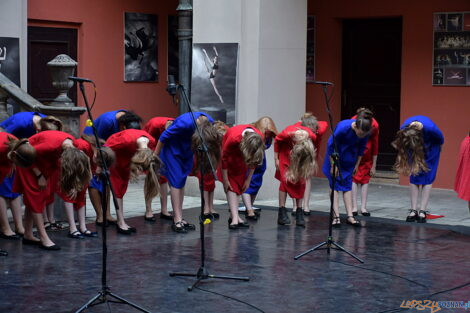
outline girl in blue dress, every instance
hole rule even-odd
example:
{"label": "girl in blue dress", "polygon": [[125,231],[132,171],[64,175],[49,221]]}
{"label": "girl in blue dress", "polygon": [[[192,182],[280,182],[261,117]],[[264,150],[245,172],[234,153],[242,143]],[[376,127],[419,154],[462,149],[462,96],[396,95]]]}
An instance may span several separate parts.
{"label": "girl in blue dress", "polygon": [[352,211],[352,175],[356,172],[362,156],[365,149],[372,123],[371,116],[366,114],[356,119],[344,120],[338,123],[334,132],[338,151],[338,160],[337,164],[340,170],[338,175],[338,170],[333,174],[333,167],[332,156],[334,152],[333,136],[329,138],[324,162],[322,170],[325,175],[329,180],[330,186],[333,190],[332,181],[332,175],[336,178],[333,192],[334,198],[333,206],[334,212],[334,217],[332,222],[333,226],[340,227],[339,208],[339,191],[343,191],[343,198],[347,214],[347,223],[354,226],[361,226],[359,222],[354,218]]}
{"label": "girl in blue dress", "polygon": [[[259,215],[259,211],[254,210],[253,204],[260,189],[263,181],[263,176],[267,167],[266,156],[264,152],[263,163],[255,169],[250,184],[249,188],[242,194],[242,199],[244,203],[245,207],[245,215],[247,219],[256,220]],[[273,139],[277,136],[278,132],[274,122],[270,117],[266,116],[259,119],[255,122],[251,124],[257,129],[264,135],[265,149],[269,149],[272,143]]]}
{"label": "girl in blue dress", "polygon": [[[173,222],[172,229],[176,232],[185,233],[189,230],[194,230],[196,225],[187,223],[182,216],[182,211],[184,195],[184,188],[188,174],[190,174],[193,167],[194,152],[192,149],[193,135],[197,136],[191,113],[188,112],[181,115],[175,119],[172,125],[161,134],[156,147],[155,152],[160,158],[163,164],[161,174],[167,178],[170,186],[170,196],[173,209]],[[210,153],[213,166],[216,168],[220,157],[220,150],[210,148],[219,146],[219,136],[216,130],[212,125],[214,121],[209,115],[199,112],[194,112],[194,116],[208,147],[208,152]]]}
{"label": "girl in blue dress", "polygon": [[[403,124],[398,132],[392,145],[398,152],[394,168],[398,173],[410,176],[411,206],[410,212],[406,219],[407,223],[416,221],[420,223],[426,222],[426,212],[431,188],[436,176],[441,151],[441,147],[444,142],[444,138],[442,133],[435,123],[427,117],[418,115],[408,118]],[[417,209],[418,198],[421,191],[421,204],[419,212]]]}

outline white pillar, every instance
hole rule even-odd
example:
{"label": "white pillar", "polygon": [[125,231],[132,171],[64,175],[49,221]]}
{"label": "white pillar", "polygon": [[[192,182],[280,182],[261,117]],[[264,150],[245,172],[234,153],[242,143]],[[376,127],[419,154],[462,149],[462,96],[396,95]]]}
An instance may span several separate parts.
{"label": "white pillar", "polygon": [[[193,43],[239,43],[239,58],[238,83],[236,111],[237,123],[250,123],[262,116],[268,115],[273,118],[279,130],[298,121],[305,110],[306,85],[305,80],[306,54],[307,0],[193,0]],[[259,195],[260,199],[277,197],[279,183],[273,179],[274,171],[272,147],[267,153],[268,163],[268,169],[265,175],[264,183]],[[217,193],[218,198],[222,195]]]}

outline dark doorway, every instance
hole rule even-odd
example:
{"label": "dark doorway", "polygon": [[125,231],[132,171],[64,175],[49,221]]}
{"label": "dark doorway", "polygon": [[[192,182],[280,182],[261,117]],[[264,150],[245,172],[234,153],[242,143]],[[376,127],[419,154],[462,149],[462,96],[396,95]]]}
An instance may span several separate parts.
{"label": "dark doorway", "polygon": [[376,169],[390,171],[393,165],[396,153],[390,144],[394,138],[400,122],[401,59],[402,41],[402,18],[387,18],[385,19],[366,19],[344,20],[343,24],[342,103],[341,115],[343,120],[352,117],[359,107],[367,107],[373,110],[376,119],[380,125],[379,152]]}
{"label": "dark doorway", "polygon": [[[58,95],[58,90],[53,87],[47,64],[50,61],[60,54],[67,54],[77,62],[77,29],[69,28],[39,27],[30,26],[28,28],[28,93],[42,103],[47,103],[53,101]],[[70,90],[68,95],[76,105],[77,102],[77,90],[75,84]]]}

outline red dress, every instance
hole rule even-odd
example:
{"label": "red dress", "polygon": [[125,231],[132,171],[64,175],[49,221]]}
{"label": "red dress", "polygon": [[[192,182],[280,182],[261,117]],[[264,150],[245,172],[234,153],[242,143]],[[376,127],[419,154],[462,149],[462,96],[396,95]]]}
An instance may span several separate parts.
{"label": "red dress", "polygon": [[[148,132],[157,142],[159,140],[160,136],[165,130],[165,124],[169,121],[174,121],[174,118],[166,117],[154,117],[148,121],[144,127],[144,131]],[[159,182],[161,184],[167,183],[169,181],[162,175],[160,175]]]}
{"label": "red dress", "polygon": [[128,129],[114,134],[107,139],[105,145],[111,148],[116,153],[116,161],[115,166],[111,167],[110,174],[111,183],[117,198],[123,198],[127,190],[128,184],[130,177],[130,163],[138,148],[137,143],[137,139],[141,137],[146,137],[149,139],[148,148],[153,150],[156,145],[155,139],[148,133],[146,131],[133,129]]}
{"label": "red dress", "polygon": [[[373,117],[372,122],[372,128],[371,133],[367,142],[366,147],[357,171],[353,178],[353,182],[357,184],[368,184],[370,180],[371,176],[370,175],[370,171],[372,167],[373,161],[373,157],[378,155],[379,141],[379,124]],[[357,116],[355,116],[351,119],[356,119]]]}
{"label": "red dress", "polygon": [[458,167],[456,175],[454,189],[457,193],[459,198],[465,200],[470,201],[470,136],[468,136],[461,142],[458,160]]}
{"label": "red dress", "polygon": [[0,183],[3,182],[4,178],[9,174],[11,173],[13,165],[13,161],[9,160],[7,156],[9,152],[8,144],[9,142],[9,138],[16,140],[18,139],[14,136],[8,133],[4,132],[0,132]]}
{"label": "red dress", "polygon": [[[29,168],[22,168],[18,166],[13,186],[13,192],[22,193],[25,206],[30,209],[35,213],[42,213],[46,205],[52,202],[54,193],[57,189],[58,178],[60,169],[60,158],[63,150],[62,145],[66,139],[75,140],[72,135],[59,131],[52,130],[40,132],[34,135],[29,138],[30,144],[35,148],[37,153],[35,163]],[[37,168],[44,176],[47,181],[47,186],[45,190],[40,190],[38,183],[38,179],[31,168]]]}
{"label": "red dress", "polygon": [[242,134],[245,129],[251,129],[261,136],[264,146],[264,137],[258,129],[248,124],[244,124],[231,127],[224,136],[222,142],[222,158],[221,167],[218,171],[218,177],[220,181],[223,181],[222,176],[222,169],[226,169],[227,171],[229,182],[232,187],[232,191],[240,196],[243,192],[242,188],[247,176],[248,168],[245,162],[241,151],[240,150],[240,144],[242,140]]}
{"label": "red dress", "polygon": [[305,187],[305,180],[301,179],[294,183],[287,180],[286,175],[290,165],[290,154],[294,144],[293,137],[295,132],[300,129],[307,131],[312,142],[315,143],[317,137],[309,128],[295,124],[285,128],[283,131],[276,136],[274,144],[274,151],[278,153],[279,163],[279,170],[276,170],[275,176],[280,182],[279,190],[288,193],[291,198],[296,199],[301,199],[304,197]]}

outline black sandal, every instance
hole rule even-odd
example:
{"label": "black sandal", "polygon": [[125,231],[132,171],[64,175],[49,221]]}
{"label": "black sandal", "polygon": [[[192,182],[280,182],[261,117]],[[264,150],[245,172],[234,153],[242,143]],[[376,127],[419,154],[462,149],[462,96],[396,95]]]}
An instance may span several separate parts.
{"label": "black sandal", "polygon": [[183,221],[180,221],[172,224],[172,229],[174,232],[181,233],[187,233],[187,229],[185,228],[183,223],[181,222]]}
{"label": "black sandal", "polygon": [[406,222],[412,222],[416,221],[418,214],[419,213],[415,210],[411,209],[409,210],[409,214],[406,218]]}
{"label": "black sandal", "polygon": [[[416,216],[416,222],[421,223],[426,223],[426,211],[422,210],[419,210],[417,215]],[[420,215],[425,215],[423,216]]]}
{"label": "black sandal", "polygon": [[[355,227],[361,227],[361,223],[357,220],[354,219],[354,216],[347,216],[347,218],[346,223]],[[352,222],[348,219],[351,218],[355,221]]]}
{"label": "black sandal", "polygon": [[188,222],[183,219],[181,222],[183,226],[186,230],[195,230],[196,228],[197,227],[193,224],[188,223]]}
{"label": "black sandal", "polygon": [[333,217],[332,223],[332,227],[339,228],[341,227],[341,222],[340,217]]}
{"label": "black sandal", "polygon": [[82,232],[82,235],[86,237],[97,237],[98,235],[98,233],[97,232],[93,232],[87,229],[86,230]]}
{"label": "black sandal", "polygon": [[74,239],[82,239],[84,238],[81,232],[77,230],[71,233],[69,231],[68,236],[68,237]]}

